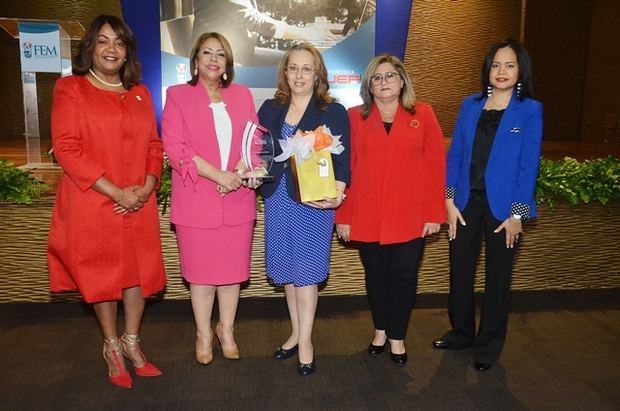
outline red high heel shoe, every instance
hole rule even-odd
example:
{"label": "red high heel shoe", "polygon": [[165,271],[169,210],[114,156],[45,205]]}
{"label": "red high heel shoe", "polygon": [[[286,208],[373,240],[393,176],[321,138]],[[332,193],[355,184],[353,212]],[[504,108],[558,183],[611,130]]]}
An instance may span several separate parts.
{"label": "red high heel shoe", "polygon": [[[110,338],[104,338],[103,356],[108,368],[108,377],[110,382],[117,386],[128,389],[132,388],[132,378],[126,369],[122,354],[122,350],[120,342],[117,337],[112,337]],[[119,373],[116,375],[112,374]]]}
{"label": "red high heel shoe", "polygon": [[[135,334],[126,334],[124,333],[121,338],[122,347],[124,355],[132,362],[136,375],[144,377],[153,377],[162,375],[162,373],[153,363],[148,362],[141,348],[139,335]],[[134,360],[136,356],[140,358],[143,365],[137,366]]]}

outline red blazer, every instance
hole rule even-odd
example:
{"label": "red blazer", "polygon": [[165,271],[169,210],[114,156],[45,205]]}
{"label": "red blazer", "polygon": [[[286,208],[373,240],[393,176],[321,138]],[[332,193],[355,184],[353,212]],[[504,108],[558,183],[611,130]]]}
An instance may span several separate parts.
{"label": "red blazer", "polygon": [[336,224],[351,224],[350,239],[357,241],[390,244],[404,242],[420,237],[426,222],[441,223],[445,221],[445,150],[441,129],[431,107],[423,103],[417,103],[413,115],[399,106],[389,135],[385,130],[378,108],[374,103],[367,119],[362,118],[359,106],[348,110],[351,127],[351,186],[346,190],[347,200],[336,210]]}

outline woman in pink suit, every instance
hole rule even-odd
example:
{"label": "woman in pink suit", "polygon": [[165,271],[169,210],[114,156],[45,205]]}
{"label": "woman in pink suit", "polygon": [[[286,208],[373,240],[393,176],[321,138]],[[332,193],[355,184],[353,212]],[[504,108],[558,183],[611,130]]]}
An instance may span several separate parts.
{"label": "woman in pink suit", "polygon": [[232,50],[227,40],[219,33],[205,33],[197,40],[190,55],[192,78],[188,83],[169,87],[162,117],[162,132],[164,147],[172,167],[171,223],[175,223],[183,277],[190,283],[191,300],[197,327],[196,360],[205,365],[212,361],[212,342],[211,317],[214,300],[217,295],[220,316],[216,331],[225,359],[239,359],[239,352],[233,333],[241,283],[249,279],[251,242],[256,215],[254,190],[242,184],[243,167],[240,157],[242,135],[247,121],[257,119],[252,96],[246,87],[232,83],[234,75]]}

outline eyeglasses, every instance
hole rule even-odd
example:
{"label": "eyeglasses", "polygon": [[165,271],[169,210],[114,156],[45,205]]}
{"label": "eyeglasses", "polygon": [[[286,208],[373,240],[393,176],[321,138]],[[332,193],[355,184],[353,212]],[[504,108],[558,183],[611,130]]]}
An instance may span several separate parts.
{"label": "eyeglasses", "polygon": [[304,76],[308,76],[312,74],[315,70],[313,67],[307,66],[300,67],[293,65],[291,65],[286,68],[287,73],[289,73],[293,75],[296,75],[299,71]]}
{"label": "eyeglasses", "polygon": [[376,86],[382,84],[385,79],[386,84],[387,83],[394,83],[399,76],[400,75],[396,72],[388,72],[384,74],[377,74],[370,77],[371,83]]}

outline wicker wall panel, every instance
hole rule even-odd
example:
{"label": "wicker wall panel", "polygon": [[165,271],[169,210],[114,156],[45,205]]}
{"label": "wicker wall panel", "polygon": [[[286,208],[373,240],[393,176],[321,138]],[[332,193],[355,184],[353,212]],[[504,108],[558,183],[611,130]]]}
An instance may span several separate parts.
{"label": "wicker wall panel", "polygon": [[620,0],[593,0],[592,5],[592,15],[588,40],[588,53],[585,71],[585,85],[584,90],[581,137],[583,141],[610,144],[620,146],[620,99],[616,96],[620,95],[620,78],[617,74],[617,68],[620,61],[620,48],[615,44],[610,43],[610,39],[620,39]]}
{"label": "wicker wall panel", "polygon": [[[620,232],[609,227],[620,227],[620,203],[616,202],[605,207],[595,204],[573,208],[566,206],[553,210],[543,207],[538,221],[527,226],[513,277],[513,289],[522,290],[601,288],[620,287],[620,255],[618,248]],[[16,206],[0,205],[0,303],[21,301],[36,302],[79,300],[78,293],[50,294],[45,254],[53,197],[47,197],[30,206]],[[360,295],[365,293],[362,267],[355,249],[345,247],[334,238],[330,278],[321,290],[321,295]],[[448,244],[446,230],[442,231],[436,238],[428,241],[420,272],[419,293],[444,293],[448,291]],[[169,285],[162,297],[166,299],[189,299],[188,289],[180,276],[176,240],[166,217],[160,219],[164,255]],[[242,296],[283,296],[282,290],[269,284],[265,277],[263,257],[263,216],[259,214],[253,247],[251,278],[242,291]],[[484,256],[481,256],[476,289],[482,289],[482,273]]]}

